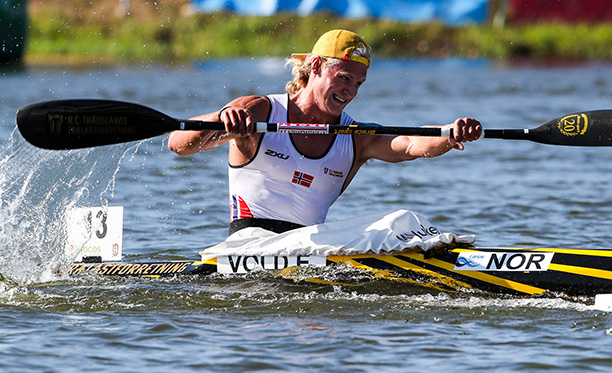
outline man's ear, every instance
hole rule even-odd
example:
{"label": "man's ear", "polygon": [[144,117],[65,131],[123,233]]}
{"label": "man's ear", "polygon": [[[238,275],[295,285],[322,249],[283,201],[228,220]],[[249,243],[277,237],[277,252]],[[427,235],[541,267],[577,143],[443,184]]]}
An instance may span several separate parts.
{"label": "man's ear", "polygon": [[317,56],[313,58],[311,65],[311,72],[317,74],[317,75],[320,74],[322,67],[322,60],[320,56]]}

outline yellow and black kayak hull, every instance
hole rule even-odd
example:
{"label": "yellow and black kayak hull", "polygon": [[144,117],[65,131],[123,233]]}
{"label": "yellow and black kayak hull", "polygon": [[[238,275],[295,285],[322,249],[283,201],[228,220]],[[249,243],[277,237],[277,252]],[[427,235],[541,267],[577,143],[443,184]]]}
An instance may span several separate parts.
{"label": "yellow and black kayak hull", "polygon": [[[612,249],[519,248],[513,247],[472,247],[454,249],[430,255],[420,252],[412,252],[389,255],[354,255],[319,257],[325,266],[346,265],[368,271],[376,278],[432,287],[443,290],[475,289],[499,293],[535,295],[560,292],[569,295],[583,295],[590,296],[601,293],[612,293]],[[309,264],[309,256],[299,257],[292,262],[285,257],[236,257],[223,257],[232,265],[220,271],[220,258],[195,261],[138,262],[73,263],[69,274],[94,273],[107,276],[140,276],[153,277],[183,275],[205,275],[218,272],[243,273],[256,269],[273,270],[290,276],[290,269]]]}

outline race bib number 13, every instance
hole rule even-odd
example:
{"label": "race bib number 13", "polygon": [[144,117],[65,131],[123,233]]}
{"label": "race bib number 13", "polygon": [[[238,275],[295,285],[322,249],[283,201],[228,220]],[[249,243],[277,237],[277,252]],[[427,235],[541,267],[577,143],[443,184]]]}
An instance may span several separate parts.
{"label": "race bib number 13", "polygon": [[107,208],[80,208],[70,211],[67,217],[67,223],[68,237],[66,245],[66,252],[69,257],[75,257],[74,262],[81,262],[85,258],[89,259],[96,257],[103,261],[120,261],[122,257],[123,206],[112,206]]}

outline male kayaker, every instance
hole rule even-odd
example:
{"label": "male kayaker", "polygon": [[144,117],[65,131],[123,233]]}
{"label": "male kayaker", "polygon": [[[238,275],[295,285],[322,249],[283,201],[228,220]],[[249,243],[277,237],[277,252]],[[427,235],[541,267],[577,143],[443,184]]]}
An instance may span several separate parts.
{"label": "male kayaker", "polygon": [[348,30],[333,30],[322,35],[310,53],[293,54],[291,59],[293,80],[286,85],[286,94],[263,96],[247,96],[234,99],[220,110],[192,118],[207,121],[221,121],[225,124],[226,132],[196,131],[177,131],[172,133],[169,140],[169,148],[180,155],[187,155],[214,148],[229,142],[229,184],[231,211],[230,234],[246,227],[261,227],[278,233],[304,226],[323,223],[329,208],[349,184],[361,166],[370,159],[394,162],[408,161],[423,157],[437,157],[453,149],[464,150],[464,141],[475,141],[480,137],[482,129],[478,121],[471,118],[458,119],[447,126],[453,128],[454,138],[354,135],[314,135],[275,133],[253,133],[254,123],[259,122],[288,123],[319,123],[349,125],[355,121],[343,110],[356,96],[361,85],[365,82],[371,58],[369,48],[359,36]]}

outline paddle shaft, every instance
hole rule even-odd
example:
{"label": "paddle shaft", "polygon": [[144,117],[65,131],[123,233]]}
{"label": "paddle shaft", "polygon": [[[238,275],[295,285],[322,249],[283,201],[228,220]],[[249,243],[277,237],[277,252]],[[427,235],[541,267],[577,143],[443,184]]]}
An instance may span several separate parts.
{"label": "paddle shaft", "polygon": [[[325,124],[295,123],[277,123],[257,122],[253,130],[257,133],[272,132],[298,134],[335,134],[358,135],[397,135],[418,136],[441,137],[452,137],[452,129],[448,128],[430,127],[396,127],[382,126],[371,123],[361,123],[347,126],[343,125]],[[212,122],[189,120],[178,120],[179,125],[175,130],[195,130],[224,131],[226,126],[221,122]]]}
{"label": "paddle shaft", "polygon": [[[269,132],[277,132],[299,134],[339,134],[362,135],[390,135],[440,137],[450,138],[454,137],[452,128],[446,127],[403,127],[383,126],[373,123],[361,123],[354,125],[346,126],[330,124],[279,123],[256,122],[254,132],[258,133]],[[530,140],[530,130],[526,129],[488,129],[483,131],[481,138],[515,140]],[[224,131],[226,126],[221,122],[211,122],[191,120],[179,120],[179,125],[175,130],[197,130]]]}
{"label": "paddle shaft", "polygon": [[[17,112],[17,125],[24,138],[32,144],[41,148],[60,150],[107,145],[146,139],[177,130],[198,130],[225,131],[223,123],[192,120],[178,120],[153,109],[137,104],[119,101],[96,99],[84,99],[82,100],[63,100],[43,102],[26,106]],[[512,140],[525,140],[554,145],[579,146],[612,146],[612,110],[598,110],[566,115],[552,120],[534,129],[486,129],[481,137]],[[324,124],[256,123],[255,132],[278,132],[300,134],[393,135],[439,137],[453,137],[452,129],[448,126],[438,127],[401,127],[383,126],[372,123],[362,123],[348,126]]]}

